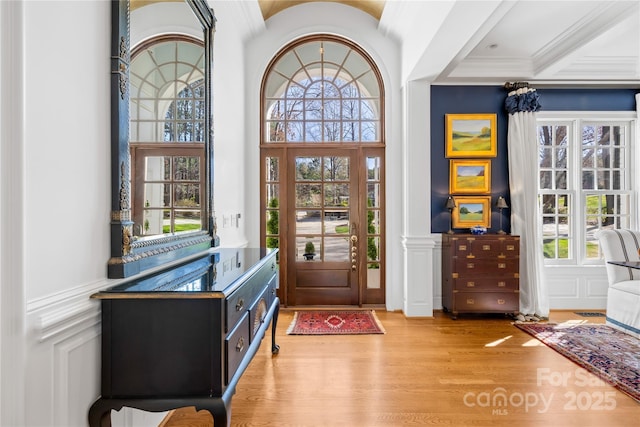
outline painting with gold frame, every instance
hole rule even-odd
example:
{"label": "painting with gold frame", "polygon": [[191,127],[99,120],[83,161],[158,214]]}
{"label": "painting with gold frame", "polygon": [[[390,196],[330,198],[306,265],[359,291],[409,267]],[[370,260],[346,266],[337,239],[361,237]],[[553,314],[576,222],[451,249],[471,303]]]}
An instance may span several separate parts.
{"label": "painting with gold frame", "polygon": [[479,157],[495,157],[497,154],[497,114],[446,114],[446,145],[445,149],[446,157],[450,158]]}
{"label": "painting with gold frame", "polygon": [[491,191],[491,159],[483,159],[481,160],[450,160],[450,177],[449,194],[489,194]]}
{"label": "painting with gold frame", "polygon": [[456,206],[452,213],[452,228],[470,228],[478,225],[490,228],[491,210],[491,196],[458,196],[453,198]]}

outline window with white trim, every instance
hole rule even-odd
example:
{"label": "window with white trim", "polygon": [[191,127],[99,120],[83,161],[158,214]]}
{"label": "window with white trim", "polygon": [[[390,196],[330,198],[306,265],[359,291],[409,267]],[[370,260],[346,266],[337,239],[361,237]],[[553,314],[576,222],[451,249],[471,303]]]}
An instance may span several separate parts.
{"label": "window with white trim", "polygon": [[595,233],[601,229],[628,228],[635,224],[635,202],[636,185],[632,174],[634,130],[635,122],[628,113],[617,113],[615,117],[609,113],[574,113],[570,116],[564,113],[538,115],[537,128],[539,151],[538,165],[539,175],[538,203],[542,234],[541,238],[545,264],[568,265],[602,264],[602,254]]}

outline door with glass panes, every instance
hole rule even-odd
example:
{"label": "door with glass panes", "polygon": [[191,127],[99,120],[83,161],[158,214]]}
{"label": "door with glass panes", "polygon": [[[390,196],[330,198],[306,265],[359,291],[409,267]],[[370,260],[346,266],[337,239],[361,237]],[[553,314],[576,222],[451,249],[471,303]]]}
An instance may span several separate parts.
{"label": "door with glass panes", "polygon": [[[287,277],[288,290],[287,299],[289,305],[359,305],[373,302],[371,294],[380,293],[380,205],[380,156],[365,156],[362,149],[327,148],[319,149],[300,148],[288,150],[286,191],[287,195],[286,225]],[[383,303],[383,295],[378,295],[378,300]],[[367,279],[373,277],[370,284]]]}

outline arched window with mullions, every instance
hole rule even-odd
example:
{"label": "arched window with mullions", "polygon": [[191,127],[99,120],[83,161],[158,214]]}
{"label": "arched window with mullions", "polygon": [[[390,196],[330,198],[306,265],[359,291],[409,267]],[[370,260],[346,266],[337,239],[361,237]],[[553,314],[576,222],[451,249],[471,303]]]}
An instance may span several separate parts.
{"label": "arched window with mullions", "polygon": [[263,80],[261,92],[261,225],[263,245],[280,249],[281,283],[280,298],[287,305],[355,305],[384,303],[384,275],[385,267],[384,246],[384,92],[381,76],[372,58],[359,46],[351,41],[335,35],[314,35],[294,41],[275,55],[268,67]]}
{"label": "arched window with mullions", "polygon": [[181,35],[164,35],[150,40],[133,49],[130,71],[130,141],[132,172],[132,190],[134,233],[137,237],[153,235],[194,231],[202,229],[204,180],[201,167],[204,163],[205,118],[204,53],[202,41]]}
{"label": "arched window with mullions", "polygon": [[381,142],[381,110],[380,87],[377,74],[365,57],[353,46],[336,40],[321,39],[302,43],[293,47],[281,56],[271,70],[264,89],[265,121],[263,142],[314,143],[348,142],[359,143]]}

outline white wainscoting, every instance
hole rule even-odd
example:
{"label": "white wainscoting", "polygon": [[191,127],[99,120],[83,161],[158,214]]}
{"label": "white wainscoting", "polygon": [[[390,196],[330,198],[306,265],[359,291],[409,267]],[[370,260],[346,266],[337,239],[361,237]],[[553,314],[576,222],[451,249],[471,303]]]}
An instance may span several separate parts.
{"label": "white wainscoting", "polygon": [[606,271],[604,266],[593,266],[583,267],[555,266],[546,268],[545,272],[549,294],[551,309],[605,309],[606,305],[608,284],[607,280]]}
{"label": "white wainscoting", "polygon": [[[100,301],[90,299],[90,295],[106,287],[113,286],[115,281],[104,281],[76,288],[27,303],[27,352],[25,365],[26,391],[26,425],[33,426],[86,427],[88,423],[88,410],[100,393],[101,336]],[[124,427],[143,426],[158,426],[167,413],[149,413],[125,407],[122,411],[112,412],[112,425]]]}

